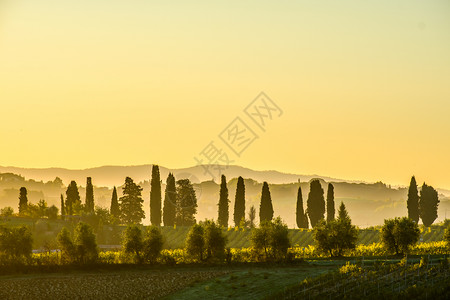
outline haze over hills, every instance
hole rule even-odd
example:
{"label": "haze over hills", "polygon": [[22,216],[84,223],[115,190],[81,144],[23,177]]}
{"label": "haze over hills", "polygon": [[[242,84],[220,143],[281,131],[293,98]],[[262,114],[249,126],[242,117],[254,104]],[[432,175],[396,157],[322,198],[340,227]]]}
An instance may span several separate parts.
{"label": "haze over hills", "polygon": [[[57,177],[61,178],[64,184],[68,184],[72,180],[79,182],[84,182],[87,176],[94,178],[97,186],[103,186],[110,187],[122,185],[126,176],[130,177],[137,182],[150,180],[152,164],[147,165],[125,166],[106,166],[84,169],[44,168],[0,167],[0,173],[12,173],[37,180],[48,181],[53,180]],[[272,170],[264,171],[258,171],[234,165],[225,166],[211,165],[199,165],[186,168],[171,169],[161,166],[160,167],[161,178],[165,179],[170,171],[177,177],[181,176],[190,176],[190,180],[194,183],[199,183],[204,181],[208,181],[213,179],[218,183],[218,166],[221,170],[222,174],[226,175],[228,179],[240,177],[251,178],[259,182],[265,181],[275,184],[289,183],[301,181],[309,181],[313,178],[321,178],[328,182],[353,182],[348,180],[339,179],[316,175],[305,175],[284,173]],[[205,170],[209,170],[216,178],[214,178]]]}
{"label": "haze over hills", "polygon": [[[276,171],[257,171],[237,166],[222,166],[222,173],[227,176],[230,205],[230,220],[228,224],[232,225],[235,192],[237,179],[239,175],[245,179],[246,191],[246,212],[252,204],[259,211],[260,194],[263,180],[268,182],[272,196],[275,216],[281,216],[290,227],[295,227],[295,210],[297,191],[301,186],[305,208],[309,190],[309,181],[314,178],[320,178],[326,195],[327,183],[333,183],[335,190],[335,197],[336,207],[342,200],[346,205],[353,222],[360,226],[369,226],[382,224],[384,219],[406,215],[407,187],[392,187],[380,182],[374,183],[354,182],[316,175],[305,175],[289,174]],[[103,207],[109,207],[113,185],[119,187],[124,183],[125,176],[129,176],[143,187],[144,209],[146,213],[144,224],[149,224],[149,202],[151,165],[139,166],[109,166],[80,170],[73,170],[58,168],[35,169],[11,167],[0,167],[0,207],[10,206],[17,210],[19,188],[24,185],[28,190],[30,202],[35,203],[41,199],[45,199],[50,205],[54,204],[59,208],[60,194],[65,194],[66,188],[70,181],[74,180],[78,183],[81,197],[84,203],[86,177],[92,177],[96,204]],[[196,216],[197,220],[202,220],[206,218],[217,218],[217,204],[219,197],[219,179],[213,180],[205,170],[209,169],[214,174],[218,174],[217,170],[211,169],[215,166],[200,166],[176,169],[160,168],[163,192],[165,187],[165,180],[169,172],[173,172],[176,178],[189,178],[194,184],[198,199],[198,212]],[[441,203],[439,205],[437,222],[450,215],[450,191],[443,189],[438,189]],[[118,187],[119,197],[123,189]]]}

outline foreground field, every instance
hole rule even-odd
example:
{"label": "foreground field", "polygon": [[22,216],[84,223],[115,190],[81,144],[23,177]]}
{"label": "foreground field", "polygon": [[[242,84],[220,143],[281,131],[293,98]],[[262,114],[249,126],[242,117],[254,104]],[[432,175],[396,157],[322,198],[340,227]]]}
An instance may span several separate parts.
{"label": "foreground field", "polygon": [[165,270],[129,271],[83,273],[57,274],[45,274],[21,275],[4,277],[0,277],[0,299],[120,299],[159,299],[195,283],[210,279],[228,273],[228,271],[218,269],[212,270],[203,270],[193,271],[186,269],[169,269]]}

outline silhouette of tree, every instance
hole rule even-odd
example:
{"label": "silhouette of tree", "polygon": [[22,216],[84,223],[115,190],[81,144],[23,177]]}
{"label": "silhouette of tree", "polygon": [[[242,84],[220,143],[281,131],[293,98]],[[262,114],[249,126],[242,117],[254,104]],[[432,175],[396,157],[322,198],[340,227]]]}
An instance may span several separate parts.
{"label": "silhouette of tree", "polygon": [[89,213],[93,214],[94,212],[94,194],[93,190],[92,179],[91,177],[87,177],[86,191],[85,210],[86,213]]}
{"label": "silhouette of tree", "polygon": [[262,191],[261,198],[259,216],[260,214],[260,223],[264,221],[271,221],[274,213],[273,208],[269,187],[267,182],[264,182],[262,187]]}
{"label": "silhouette of tree", "polygon": [[319,180],[311,180],[310,187],[310,191],[308,196],[307,205],[307,213],[309,217],[311,226],[313,227],[320,221],[318,220],[324,219],[325,207],[324,192]]}
{"label": "silhouette of tree", "polygon": [[177,226],[190,226],[196,223],[195,215],[197,211],[197,200],[195,192],[192,184],[189,179],[181,179],[176,182],[177,184],[176,194],[177,198],[176,217],[175,222]]}
{"label": "silhouette of tree", "polygon": [[420,192],[419,207],[420,218],[422,219],[423,224],[427,227],[431,226],[437,217],[437,211],[439,202],[438,195],[437,191],[431,186],[429,186],[424,183]]}
{"label": "silhouette of tree", "polygon": [[237,182],[237,184],[235,197],[234,212],[234,220],[235,226],[239,226],[243,218],[245,221],[245,187],[244,180],[240,175]]}
{"label": "silhouette of tree", "polygon": [[219,196],[218,211],[218,225],[224,227],[228,227],[229,211],[229,206],[228,191],[226,179],[225,175],[221,175],[221,183]]}
{"label": "silhouette of tree", "polygon": [[123,196],[119,198],[120,204],[121,218],[123,222],[129,224],[135,223],[140,223],[143,218],[145,217],[145,213],[143,209],[143,200],[141,195],[142,189],[139,185],[135,184],[133,180],[129,177],[126,177],[125,181],[125,185],[123,188]]}
{"label": "silhouette of tree", "polygon": [[166,180],[165,196],[164,200],[163,215],[163,221],[165,226],[174,226],[175,222],[176,210],[176,203],[177,199],[176,194],[176,189],[175,178],[172,173],[169,173],[169,174]]}
{"label": "silhouette of tree", "polygon": [[414,176],[412,176],[408,192],[407,206],[408,212],[408,216],[409,218],[417,223],[419,222],[419,198],[416,180]]}
{"label": "silhouette of tree", "polygon": [[250,208],[248,215],[249,219],[249,222],[250,228],[254,228],[255,227],[256,211],[255,207],[252,205]]}
{"label": "silhouette of tree", "polygon": [[120,214],[120,209],[116,187],[114,186],[112,194],[110,209],[110,212],[111,216],[117,220],[120,218],[121,212]]}
{"label": "silhouette of tree", "polygon": [[61,216],[63,220],[64,218],[66,213],[65,209],[64,200],[63,194],[60,195],[61,205],[60,203],[61,209]]}
{"label": "silhouette of tree", "polygon": [[27,209],[28,203],[27,193],[27,189],[25,187],[21,187],[20,189],[19,196],[19,215],[24,215]]}
{"label": "silhouette of tree", "polygon": [[301,187],[299,186],[297,195],[296,212],[296,218],[297,226],[300,228],[308,228],[308,220],[307,216],[304,211],[303,204],[303,200]]}
{"label": "silhouette of tree", "polygon": [[161,204],[162,200],[161,195],[161,184],[159,166],[157,165],[153,165],[152,168],[151,189],[150,194],[150,220],[152,225],[161,226]]}
{"label": "silhouette of tree", "polygon": [[330,183],[329,182],[327,193],[326,207],[327,213],[327,221],[331,221],[335,219],[335,212],[334,193],[334,186]]}
{"label": "silhouette of tree", "polygon": [[79,214],[82,208],[81,201],[77,185],[75,181],[71,181],[66,191],[66,204],[65,206],[66,210],[66,214],[69,215]]}

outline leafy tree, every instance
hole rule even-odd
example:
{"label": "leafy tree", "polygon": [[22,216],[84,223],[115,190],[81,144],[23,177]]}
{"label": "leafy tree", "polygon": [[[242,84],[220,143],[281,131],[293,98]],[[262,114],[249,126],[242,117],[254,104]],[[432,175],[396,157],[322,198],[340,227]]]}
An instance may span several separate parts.
{"label": "leafy tree", "polygon": [[72,262],[76,260],[76,252],[75,247],[72,240],[71,235],[69,231],[66,227],[63,227],[61,231],[59,233],[57,237],[58,244],[60,249],[61,249],[61,257],[63,261],[68,262]]}
{"label": "leafy tree", "polygon": [[195,192],[193,187],[189,179],[181,179],[176,182],[177,184],[176,195],[177,199],[176,216],[175,222],[177,226],[190,226],[196,223],[195,215],[197,211],[197,200]]}
{"label": "leafy tree", "polygon": [[331,221],[334,220],[335,216],[335,212],[334,193],[334,186],[330,183],[329,182],[327,193],[326,205],[327,215],[327,221]]}
{"label": "leafy tree", "polygon": [[358,230],[356,226],[352,225],[344,204],[341,203],[338,213],[338,219],[329,221],[321,220],[314,228],[314,239],[317,245],[318,250],[324,253],[328,253],[331,257],[338,256],[342,256],[345,250],[355,249],[358,236]]}
{"label": "leafy tree", "polygon": [[220,194],[219,198],[218,209],[218,224],[223,227],[228,227],[229,211],[229,206],[228,191],[226,179],[225,175],[222,175],[221,178]]}
{"label": "leafy tree", "polygon": [[260,214],[260,223],[264,221],[271,221],[274,213],[272,203],[271,196],[268,184],[269,183],[265,182],[263,184],[261,198],[259,216]]}
{"label": "leafy tree", "polygon": [[62,257],[64,261],[71,262],[76,262],[81,264],[85,264],[92,263],[96,262],[98,258],[98,250],[95,233],[94,235],[92,228],[89,224],[83,222],[79,222],[75,228],[72,239],[70,232],[64,227],[60,232],[57,237],[58,243],[60,248],[62,252]]}
{"label": "leafy tree", "polygon": [[251,242],[252,246],[254,250],[261,255],[262,253],[263,260],[281,260],[286,257],[287,251],[290,246],[290,242],[288,236],[288,230],[287,225],[282,222],[281,218],[279,217],[272,221],[261,221],[259,228],[252,229]]}
{"label": "leafy tree", "polygon": [[61,216],[63,220],[64,218],[66,213],[65,210],[64,199],[62,193],[60,196],[61,202],[60,207],[61,205]]}
{"label": "leafy tree", "polygon": [[145,213],[143,209],[143,200],[141,195],[142,189],[139,185],[135,184],[133,180],[129,177],[126,177],[125,182],[123,189],[123,195],[120,199],[120,205],[121,217],[122,221],[128,224],[135,223],[140,223],[143,218],[145,217]]}
{"label": "leafy tree", "polygon": [[21,187],[20,189],[19,196],[19,215],[23,216],[27,209],[28,203],[27,193],[27,189],[25,187]]}
{"label": "leafy tree", "polygon": [[154,264],[161,252],[163,245],[163,237],[159,228],[153,225],[148,228],[145,235],[143,242],[143,254],[144,260]]}
{"label": "leafy tree", "polygon": [[234,212],[234,220],[235,226],[240,226],[240,223],[244,217],[245,220],[245,187],[244,180],[240,175],[238,178],[235,197]]}
{"label": "leafy tree", "polygon": [[407,206],[408,212],[408,216],[409,218],[417,223],[419,222],[419,198],[416,180],[414,176],[412,176],[408,192]]}
{"label": "leafy tree", "polygon": [[109,225],[110,223],[115,221],[115,220],[110,213],[110,212],[107,208],[103,208],[98,206],[96,206],[94,215],[97,220],[97,227],[101,227],[101,225]]}
{"label": "leafy tree", "polygon": [[13,215],[14,213],[14,211],[12,207],[6,206],[8,207],[5,207],[1,209],[0,210],[0,216],[3,217],[9,217]]}
{"label": "leafy tree", "polygon": [[175,222],[176,210],[176,200],[177,202],[176,189],[175,178],[172,173],[169,173],[169,174],[166,180],[165,196],[164,200],[163,215],[163,221],[165,226],[174,226]]}
{"label": "leafy tree", "polygon": [[116,220],[118,220],[119,219],[121,215],[120,208],[118,200],[117,191],[115,186],[114,186],[112,194],[111,202],[110,211],[111,216]]}
{"label": "leafy tree", "polygon": [[159,166],[157,165],[153,165],[152,168],[151,189],[150,194],[150,220],[152,225],[161,226],[161,200],[162,202],[161,193],[161,184]]}
{"label": "leafy tree", "polygon": [[58,216],[58,209],[54,204],[46,209],[46,213],[45,213],[48,218],[48,219],[52,220],[56,220]]}
{"label": "leafy tree", "polygon": [[143,259],[141,253],[144,247],[144,245],[141,228],[136,225],[130,223],[123,232],[122,243],[122,248],[125,253],[134,255],[134,259],[136,263],[142,263]]}
{"label": "leafy tree", "polygon": [[445,230],[444,237],[444,241],[446,241],[448,246],[450,247],[450,221],[446,229]]}
{"label": "leafy tree", "polygon": [[420,192],[419,207],[419,213],[423,223],[428,228],[434,222],[437,217],[437,211],[439,202],[438,195],[437,191],[431,186],[429,186],[424,183]]}
{"label": "leafy tree", "polygon": [[417,223],[407,217],[399,218],[398,217],[394,219],[385,219],[381,234],[381,239],[384,246],[389,250],[393,252],[397,255],[407,253],[409,247],[415,244],[418,240],[420,236],[420,231]]}
{"label": "leafy tree", "polygon": [[66,214],[70,215],[79,214],[81,211],[82,206],[81,205],[81,201],[77,185],[75,181],[71,181],[66,191],[66,202],[65,206],[66,210]]}
{"label": "leafy tree", "polygon": [[250,228],[254,228],[255,227],[256,211],[255,207],[252,205],[250,208],[248,215],[249,219],[249,222]]}
{"label": "leafy tree", "polygon": [[201,224],[205,230],[203,232],[206,255],[206,259],[209,260],[222,261],[225,257],[225,247],[227,240],[220,227],[213,221],[207,220]]}
{"label": "leafy tree", "polygon": [[16,262],[22,258],[30,258],[32,251],[32,245],[33,241],[31,232],[29,228],[25,226],[15,227],[7,227],[3,225],[0,225],[0,252],[4,254],[7,259],[11,259]]}
{"label": "leafy tree", "polygon": [[185,246],[187,254],[193,257],[198,259],[198,261],[203,261],[205,246],[204,233],[204,227],[199,224],[194,224],[190,229],[187,235],[186,240],[186,246]]}
{"label": "leafy tree", "polygon": [[307,216],[304,212],[303,204],[302,191],[300,186],[299,185],[297,197],[296,212],[296,222],[298,227],[301,228],[308,228],[308,220]]}
{"label": "leafy tree", "polygon": [[73,242],[78,258],[78,262],[85,264],[92,263],[96,261],[98,257],[98,249],[95,235],[91,226],[83,222],[79,222],[75,228],[74,235],[74,242]]}
{"label": "leafy tree", "polygon": [[94,213],[94,193],[93,188],[92,181],[91,177],[87,177],[86,191],[85,208],[85,212],[88,213]]}
{"label": "leafy tree", "polygon": [[324,192],[319,180],[311,180],[310,187],[310,191],[308,196],[307,205],[307,213],[309,217],[311,226],[315,227],[319,220],[324,219],[325,207]]}

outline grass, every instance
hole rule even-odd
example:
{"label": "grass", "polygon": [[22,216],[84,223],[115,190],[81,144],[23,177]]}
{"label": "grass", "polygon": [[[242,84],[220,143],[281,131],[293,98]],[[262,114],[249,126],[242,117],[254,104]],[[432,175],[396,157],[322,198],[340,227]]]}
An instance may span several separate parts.
{"label": "grass", "polygon": [[244,299],[248,300],[253,299],[262,299],[274,294],[282,292],[286,287],[300,282],[308,277],[314,277],[327,272],[338,267],[334,266],[324,266],[308,265],[304,264],[296,267],[268,266],[234,270],[229,274],[209,280],[195,284],[192,286],[181,290],[165,298],[166,300],[183,299]]}

